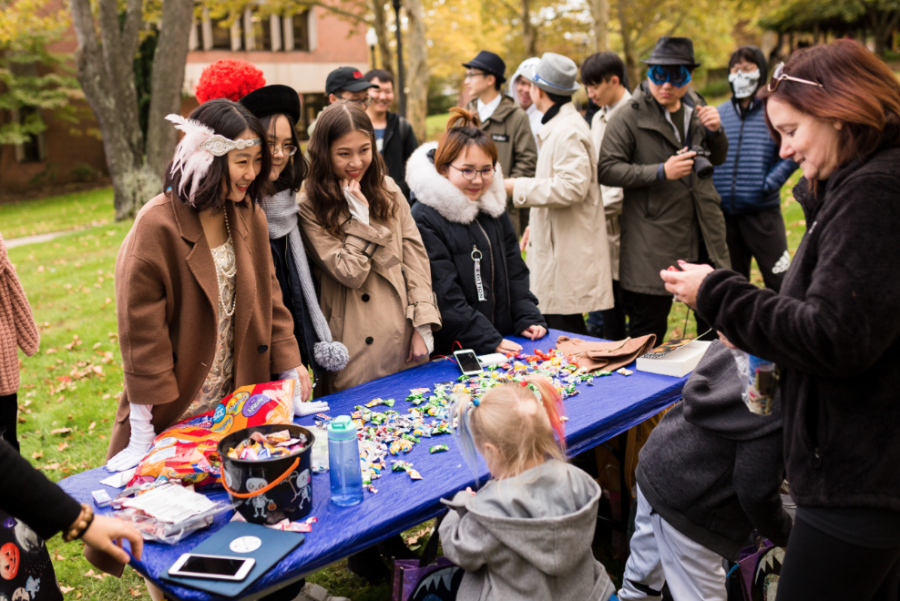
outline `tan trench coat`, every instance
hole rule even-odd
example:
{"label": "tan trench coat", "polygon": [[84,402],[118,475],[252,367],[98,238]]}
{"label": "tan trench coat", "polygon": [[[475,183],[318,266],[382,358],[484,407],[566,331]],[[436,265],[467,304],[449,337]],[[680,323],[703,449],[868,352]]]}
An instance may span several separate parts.
{"label": "tan trench coat", "polygon": [[531,207],[530,234],[527,250],[526,262],[531,272],[531,290],[539,300],[542,313],[567,315],[609,309],[614,305],[606,221],[597,176],[597,169],[590,127],[570,102],[561,107],[559,113],[546,123],[538,135],[540,150],[535,178],[517,178],[513,192],[513,202],[518,207]]}
{"label": "tan trench coat", "polygon": [[351,360],[343,371],[327,373],[324,393],[340,391],[408,368],[428,360],[426,358],[414,363],[407,362],[414,327],[430,324],[435,331],[440,327],[440,316],[432,291],[429,259],[406,199],[394,181],[387,176],[386,181],[397,209],[395,217],[387,222],[371,216],[369,226],[351,217],[345,209],[342,238],[337,238],[323,228],[314,213],[305,192],[300,194],[300,219],[308,252],[315,263],[321,286],[320,305],[335,340],[345,343]]}

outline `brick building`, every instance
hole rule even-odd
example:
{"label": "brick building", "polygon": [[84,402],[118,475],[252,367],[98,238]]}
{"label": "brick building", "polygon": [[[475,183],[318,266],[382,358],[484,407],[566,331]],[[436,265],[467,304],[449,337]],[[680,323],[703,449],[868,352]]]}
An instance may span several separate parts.
{"label": "brick building", "polygon": [[267,84],[282,84],[294,88],[300,96],[303,109],[301,121],[298,125],[301,135],[305,134],[306,127],[325,105],[325,81],[328,73],[341,66],[354,66],[364,72],[368,69],[368,51],[365,41],[365,28],[360,24],[352,24],[321,7],[314,6],[293,15],[260,17],[249,9],[229,28],[222,27],[221,22],[209,18],[208,12],[192,27],[185,77],[185,100],[182,111],[186,114],[197,105],[193,92],[203,68],[222,58],[234,58],[248,61],[263,71]]}
{"label": "brick building", "polygon": [[[229,28],[224,28],[206,13],[193,24],[186,66],[182,114],[187,115],[198,105],[193,91],[204,67],[223,58],[238,58],[252,63],[262,70],[268,84],[285,84],[297,90],[303,107],[302,120],[298,125],[301,135],[325,104],[324,86],[327,73],[340,66],[354,66],[363,71],[368,70],[368,51],[365,41],[365,27],[337,17],[323,7],[312,7],[294,15],[261,17],[249,9]],[[96,124],[88,107],[84,102],[84,120],[77,124],[58,120],[47,114],[43,115],[47,127],[45,131],[32,137],[29,143],[17,146],[0,146],[0,187],[5,194],[37,186],[72,182],[108,174],[102,142],[96,137]],[[53,46],[53,52],[73,54],[77,46],[74,31],[70,29],[61,41]],[[0,120],[24,119],[28,114],[0,111]]]}

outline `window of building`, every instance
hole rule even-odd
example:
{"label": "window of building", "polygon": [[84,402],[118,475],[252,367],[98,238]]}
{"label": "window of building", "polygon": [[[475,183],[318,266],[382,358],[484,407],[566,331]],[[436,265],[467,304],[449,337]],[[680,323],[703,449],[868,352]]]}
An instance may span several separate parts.
{"label": "window of building", "polygon": [[[29,134],[26,142],[16,147],[16,158],[19,163],[37,163],[42,161],[42,142],[43,132],[35,134]],[[34,107],[21,107],[13,117],[17,117],[19,124],[24,125],[29,121],[38,118],[38,110]]]}
{"label": "window of building", "polygon": [[[228,50],[232,50],[232,26],[227,26],[224,19],[211,19],[212,39],[212,49]],[[240,28],[240,18],[236,22]]]}
{"label": "window of building", "polygon": [[309,52],[310,48],[309,23],[310,13],[309,9],[292,16],[293,47],[290,49]]}
{"label": "window of building", "polygon": [[254,41],[254,50],[264,50],[268,51],[273,49],[272,42],[272,26],[271,19],[267,16],[261,17],[258,13],[254,13],[252,17],[252,29]]}

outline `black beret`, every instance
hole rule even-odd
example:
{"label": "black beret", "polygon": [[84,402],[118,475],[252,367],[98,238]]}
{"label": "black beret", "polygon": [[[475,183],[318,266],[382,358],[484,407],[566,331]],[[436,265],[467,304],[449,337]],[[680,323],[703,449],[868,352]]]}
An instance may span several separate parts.
{"label": "black beret", "polygon": [[260,119],[275,114],[284,114],[290,117],[296,125],[300,120],[301,108],[299,97],[297,93],[293,88],[283,85],[269,85],[258,89],[244,96],[239,102],[255,116]]}

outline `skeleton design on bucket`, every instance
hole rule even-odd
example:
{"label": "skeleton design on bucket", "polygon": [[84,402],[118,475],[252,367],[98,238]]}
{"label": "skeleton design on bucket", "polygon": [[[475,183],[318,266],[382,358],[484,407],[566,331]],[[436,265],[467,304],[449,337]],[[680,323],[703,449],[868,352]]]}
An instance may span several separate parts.
{"label": "skeleton design on bucket", "polygon": [[[254,517],[266,518],[268,514],[266,507],[274,502],[264,494],[260,495],[247,499],[244,502],[254,508]],[[261,489],[269,484],[264,478],[249,478],[246,483],[247,490],[252,493]]]}
{"label": "skeleton design on bucket", "polygon": [[311,493],[310,488],[311,478],[308,468],[299,473],[295,472],[288,478],[288,482],[294,493],[294,495],[291,500],[292,501],[300,495],[301,501],[298,507],[298,510],[302,509],[307,503],[311,502]]}

